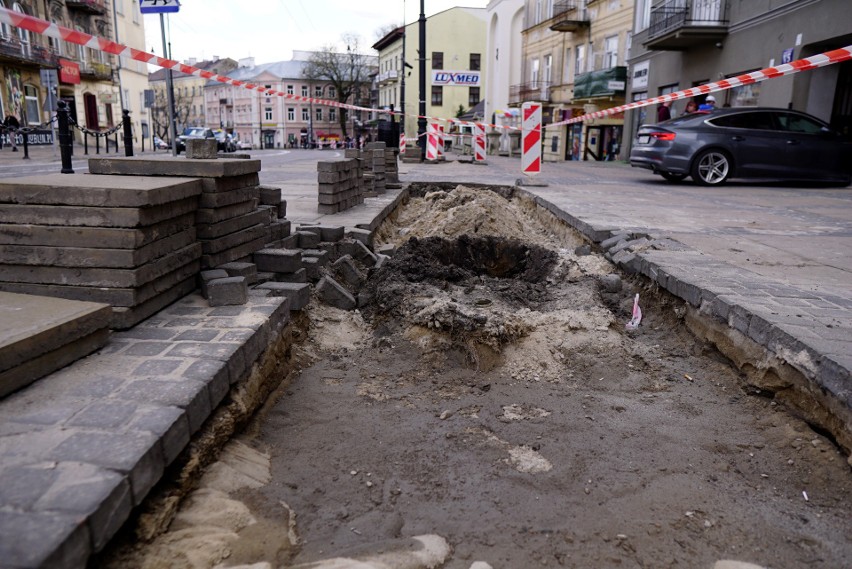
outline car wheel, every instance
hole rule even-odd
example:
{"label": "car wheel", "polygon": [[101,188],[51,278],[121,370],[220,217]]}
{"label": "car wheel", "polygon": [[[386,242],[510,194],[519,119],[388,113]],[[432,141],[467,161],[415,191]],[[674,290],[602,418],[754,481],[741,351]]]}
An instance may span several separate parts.
{"label": "car wheel", "polygon": [[732,169],[732,161],[728,154],[723,151],[715,149],[711,149],[700,152],[694,160],[692,165],[691,172],[692,177],[696,183],[703,185],[721,185],[725,183],[729,177]]}
{"label": "car wheel", "polygon": [[687,174],[676,173],[666,172],[660,172],[660,175],[666,180],[670,182],[680,182],[684,180],[687,176]]}

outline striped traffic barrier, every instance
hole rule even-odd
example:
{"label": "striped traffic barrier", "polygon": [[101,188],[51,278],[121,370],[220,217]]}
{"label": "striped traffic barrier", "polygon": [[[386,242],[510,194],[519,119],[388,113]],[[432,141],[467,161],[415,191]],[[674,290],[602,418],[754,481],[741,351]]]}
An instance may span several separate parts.
{"label": "striped traffic barrier", "polygon": [[399,146],[399,151],[400,155],[404,155],[405,154],[406,146],[406,140],[405,135],[404,133],[400,133]]}
{"label": "striped traffic barrier", "polygon": [[541,170],[541,138],[542,106],[538,103],[527,102],[522,105],[522,172],[527,175],[532,176],[538,175]]}
{"label": "striped traffic barrier", "polygon": [[435,127],[436,123],[428,123],[426,137],[427,141],[426,148],[426,154],[425,159],[428,161],[438,161],[438,141],[437,143],[438,136]]}
{"label": "striped traffic barrier", "polygon": [[474,125],[474,162],[479,162],[484,163],[486,160],[486,147],[485,149],[486,141],[485,130],[482,124],[478,123]]}
{"label": "striped traffic barrier", "polygon": [[438,160],[445,160],[444,135],[444,126],[438,123],[435,123],[435,129],[437,136],[437,152]]}

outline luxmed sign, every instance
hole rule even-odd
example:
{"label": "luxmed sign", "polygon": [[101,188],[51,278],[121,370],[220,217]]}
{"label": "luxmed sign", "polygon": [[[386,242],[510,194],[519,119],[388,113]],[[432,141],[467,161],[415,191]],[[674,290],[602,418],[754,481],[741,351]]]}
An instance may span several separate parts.
{"label": "luxmed sign", "polygon": [[441,86],[480,86],[480,72],[476,71],[455,71],[433,70],[432,75],[432,85]]}

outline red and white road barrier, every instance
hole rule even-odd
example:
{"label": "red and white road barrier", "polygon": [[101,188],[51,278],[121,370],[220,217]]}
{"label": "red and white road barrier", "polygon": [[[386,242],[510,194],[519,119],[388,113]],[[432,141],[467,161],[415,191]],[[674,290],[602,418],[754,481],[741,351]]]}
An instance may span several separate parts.
{"label": "red and white road barrier", "polygon": [[539,174],[541,170],[542,108],[541,104],[527,102],[522,105],[522,134],[521,138],[522,150],[522,173],[533,176]]}
{"label": "red and white road barrier", "polygon": [[437,136],[437,152],[438,160],[445,160],[445,149],[444,126],[438,123],[435,123],[434,126]]}
{"label": "red and white road barrier", "polygon": [[486,162],[486,150],[485,146],[486,142],[485,130],[482,124],[474,124],[474,162]]}
{"label": "red and white road barrier", "polygon": [[427,139],[425,160],[429,161],[438,161],[438,132],[436,128],[437,123],[428,123],[427,128],[426,139]]}
{"label": "red and white road barrier", "polygon": [[404,133],[400,133],[399,146],[399,153],[404,156],[406,149],[406,139]]}

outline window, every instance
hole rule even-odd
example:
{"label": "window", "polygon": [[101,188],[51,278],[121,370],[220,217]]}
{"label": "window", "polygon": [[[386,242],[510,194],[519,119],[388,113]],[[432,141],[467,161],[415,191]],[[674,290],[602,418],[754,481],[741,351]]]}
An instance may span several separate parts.
{"label": "window", "polygon": [[636,0],[635,9],[635,31],[639,32],[648,28],[650,23],[650,16],[652,0]]}
{"label": "window", "polygon": [[301,117],[302,121],[307,122],[310,120],[309,109],[307,108],[302,108],[301,111]]}
{"label": "window", "polygon": [[138,24],[139,20],[140,10],[138,4],[138,0],[132,0],[131,3],[132,19],[133,23]]}
{"label": "window", "polygon": [[825,127],[824,125],[804,116],[792,113],[780,112],[776,114],[782,130],[799,133],[816,134],[822,132]]}
{"label": "window", "polygon": [[38,89],[32,85],[25,85],[24,88],[26,115],[26,120],[28,124],[40,124],[40,115]]}
{"label": "window", "polygon": [[585,72],[586,61],[585,59],[586,49],[586,45],[577,45],[575,48],[575,69],[574,67],[575,76]]}
{"label": "window", "polygon": [[733,107],[756,106],[758,105],[759,96],[762,83],[754,83],[731,88],[727,93],[728,103]]}
{"label": "window", "polygon": [[439,70],[444,69],[443,56],[443,52],[432,52],[432,69],[436,69]]}
{"label": "window", "polygon": [[328,118],[329,122],[336,122],[337,118],[336,113],[336,109],[334,108],[330,108],[328,112],[329,114]]}
{"label": "window", "polygon": [[287,120],[290,121],[295,121],[295,108],[288,108],[287,111]]}
{"label": "window", "polygon": [[[17,30],[18,36],[21,46],[21,53],[26,56],[31,56],[30,32],[20,27]],[[28,14],[19,3],[15,2],[12,7],[13,11],[23,14]]]}
{"label": "window", "polygon": [[544,56],[544,75],[543,80],[545,84],[550,85],[552,81],[552,55],[549,54]]}
{"label": "window", "polygon": [[431,106],[443,106],[443,86],[433,86],[431,90]]}
{"label": "window", "polygon": [[606,37],[604,45],[604,54],[603,69],[609,69],[617,66],[618,58],[618,35]]}
{"label": "window", "polygon": [[273,120],[273,111],[272,107],[265,107],[264,112],[264,120],[269,121]]}
{"label": "window", "polygon": [[571,63],[571,49],[569,46],[565,51],[564,59],[563,78],[563,83],[571,83],[573,80],[572,68]]}
{"label": "window", "polygon": [[768,112],[747,112],[728,115],[710,121],[713,125],[721,127],[750,129],[763,130],[774,130],[776,128],[772,119],[772,113]]}
{"label": "window", "polygon": [[329,85],[328,90],[328,98],[331,99],[336,99],[337,96],[335,87]]}
{"label": "window", "polygon": [[537,84],[539,80],[540,62],[537,58],[532,60],[531,65],[531,71],[530,80],[532,84]]}
{"label": "window", "polygon": [[[4,38],[8,38],[10,34],[10,29],[8,25],[4,22],[0,22],[0,37]],[[0,0],[0,7],[6,8],[5,2],[2,0]]]}
{"label": "window", "polygon": [[323,95],[323,87],[321,86],[315,86],[314,92],[314,96],[320,99]]}
{"label": "window", "polygon": [[286,86],[286,93],[290,95],[293,95],[294,93],[294,86],[291,84],[290,84]]}
{"label": "window", "polygon": [[124,0],[114,0],[114,4],[117,14],[123,15],[124,13]]}
{"label": "window", "polygon": [[535,8],[534,16],[533,25],[540,23],[542,20],[542,4],[543,0],[535,0],[535,5],[534,10]]}
{"label": "window", "polygon": [[469,70],[473,71],[477,71],[481,70],[481,54],[477,53],[470,53],[470,65]]}
{"label": "window", "polygon": [[302,85],[301,88],[301,96],[304,97],[308,97],[309,93],[308,86],[306,85]]}
{"label": "window", "polygon": [[479,103],[480,99],[480,87],[469,87],[469,92],[468,103],[469,107],[473,107]]}
{"label": "window", "polygon": [[315,109],[315,120],[318,122],[322,122],[323,118],[323,108],[319,107]]}

